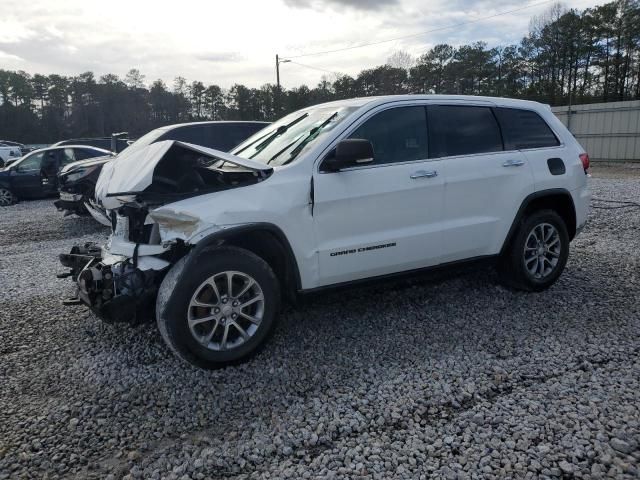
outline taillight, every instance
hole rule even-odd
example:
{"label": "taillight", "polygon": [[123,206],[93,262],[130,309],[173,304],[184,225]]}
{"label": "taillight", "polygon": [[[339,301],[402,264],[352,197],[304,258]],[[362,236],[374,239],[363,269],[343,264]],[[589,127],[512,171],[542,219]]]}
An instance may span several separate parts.
{"label": "taillight", "polygon": [[587,153],[583,153],[579,155],[579,157],[582,163],[584,171],[587,172],[590,166],[590,161],[589,156]]}

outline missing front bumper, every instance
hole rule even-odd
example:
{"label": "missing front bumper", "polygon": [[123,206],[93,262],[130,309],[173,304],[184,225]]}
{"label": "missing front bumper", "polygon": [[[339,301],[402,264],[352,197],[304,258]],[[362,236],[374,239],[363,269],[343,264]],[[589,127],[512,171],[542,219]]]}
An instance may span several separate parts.
{"label": "missing front bumper", "polygon": [[100,247],[92,243],[73,247],[70,253],[60,255],[60,263],[71,270],[62,276],[70,276],[76,284],[76,297],[62,302],[66,304],[84,303],[99,317],[108,323],[126,322],[132,325],[154,320],[155,316],[155,300],[159,284],[165,272],[151,269],[142,270],[133,265],[132,259],[124,257],[120,260],[107,263],[103,261]]}

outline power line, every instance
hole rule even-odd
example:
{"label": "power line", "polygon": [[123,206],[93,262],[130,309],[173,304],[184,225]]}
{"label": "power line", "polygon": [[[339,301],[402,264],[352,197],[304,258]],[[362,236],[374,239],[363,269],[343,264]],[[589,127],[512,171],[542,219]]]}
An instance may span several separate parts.
{"label": "power line", "polygon": [[296,64],[296,65],[311,69],[320,71],[336,75],[338,75],[341,73],[335,71],[327,70],[322,68],[304,64],[288,59],[286,59],[290,61],[288,63]]}
{"label": "power line", "polygon": [[485,20],[490,19],[542,5],[558,1],[556,0],[546,0],[544,1],[535,3],[514,9],[483,17],[479,17],[475,19],[430,30],[414,34],[358,45],[336,49],[289,56],[283,58],[289,59],[321,55],[356,49],[360,48],[388,43],[400,40],[422,36],[427,34],[480,22]]}

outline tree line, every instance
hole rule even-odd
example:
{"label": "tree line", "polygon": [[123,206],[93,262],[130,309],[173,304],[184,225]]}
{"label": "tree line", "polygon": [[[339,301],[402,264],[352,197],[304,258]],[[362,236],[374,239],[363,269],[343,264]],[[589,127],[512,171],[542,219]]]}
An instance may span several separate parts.
{"label": "tree line", "polygon": [[144,75],[136,69],[130,70],[123,79],[111,73],[97,77],[90,71],[76,76],[29,74],[23,71],[0,70],[0,137],[27,143],[47,143],[74,137],[108,136],[113,132],[127,131],[134,138],[154,128],[173,123],[203,120],[273,120],[296,109],[330,100],[372,95],[422,93],[502,96],[535,100],[554,105],[640,99],[640,0],[620,0],[581,11],[563,8],[559,3],[531,21],[528,34],[517,44],[489,48],[485,42],[456,46],[445,44],[436,45],[417,58],[401,51],[392,55],[384,65],[361,71],[356,77],[337,73],[332,77],[326,76],[312,89],[305,85],[285,90],[269,83],[257,88],[250,88],[238,83],[227,89],[177,77],[169,87],[160,78],[146,85]]}

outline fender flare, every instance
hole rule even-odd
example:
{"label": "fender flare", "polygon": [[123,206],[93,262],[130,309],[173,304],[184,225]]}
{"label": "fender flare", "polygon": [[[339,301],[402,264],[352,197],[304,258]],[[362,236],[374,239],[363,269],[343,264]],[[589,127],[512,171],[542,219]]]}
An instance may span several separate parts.
{"label": "fender flare", "polygon": [[224,228],[207,235],[197,242],[189,253],[191,258],[188,262],[189,264],[194,261],[200,254],[208,248],[224,244],[226,240],[239,234],[244,234],[248,235],[255,231],[267,232],[273,235],[283,248],[285,255],[285,261],[286,273],[293,281],[288,290],[293,289],[295,293],[302,288],[299,266],[288,239],[282,230],[277,226],[273,224],[265,222],[258,222],[248,224]]}
{"label": "fender flare", "polygon": [[522,202],[518,210],[502,246],[500,252],[501,256],[506,250],[516,232],[519,225],[524,216],[527,209],[534,201],[542,198],[561,195],[559,196],[567,197],[575,214],[575,205],[573,199],[569,190],[562,188],[553,188],[535,192],[528,195]]}

